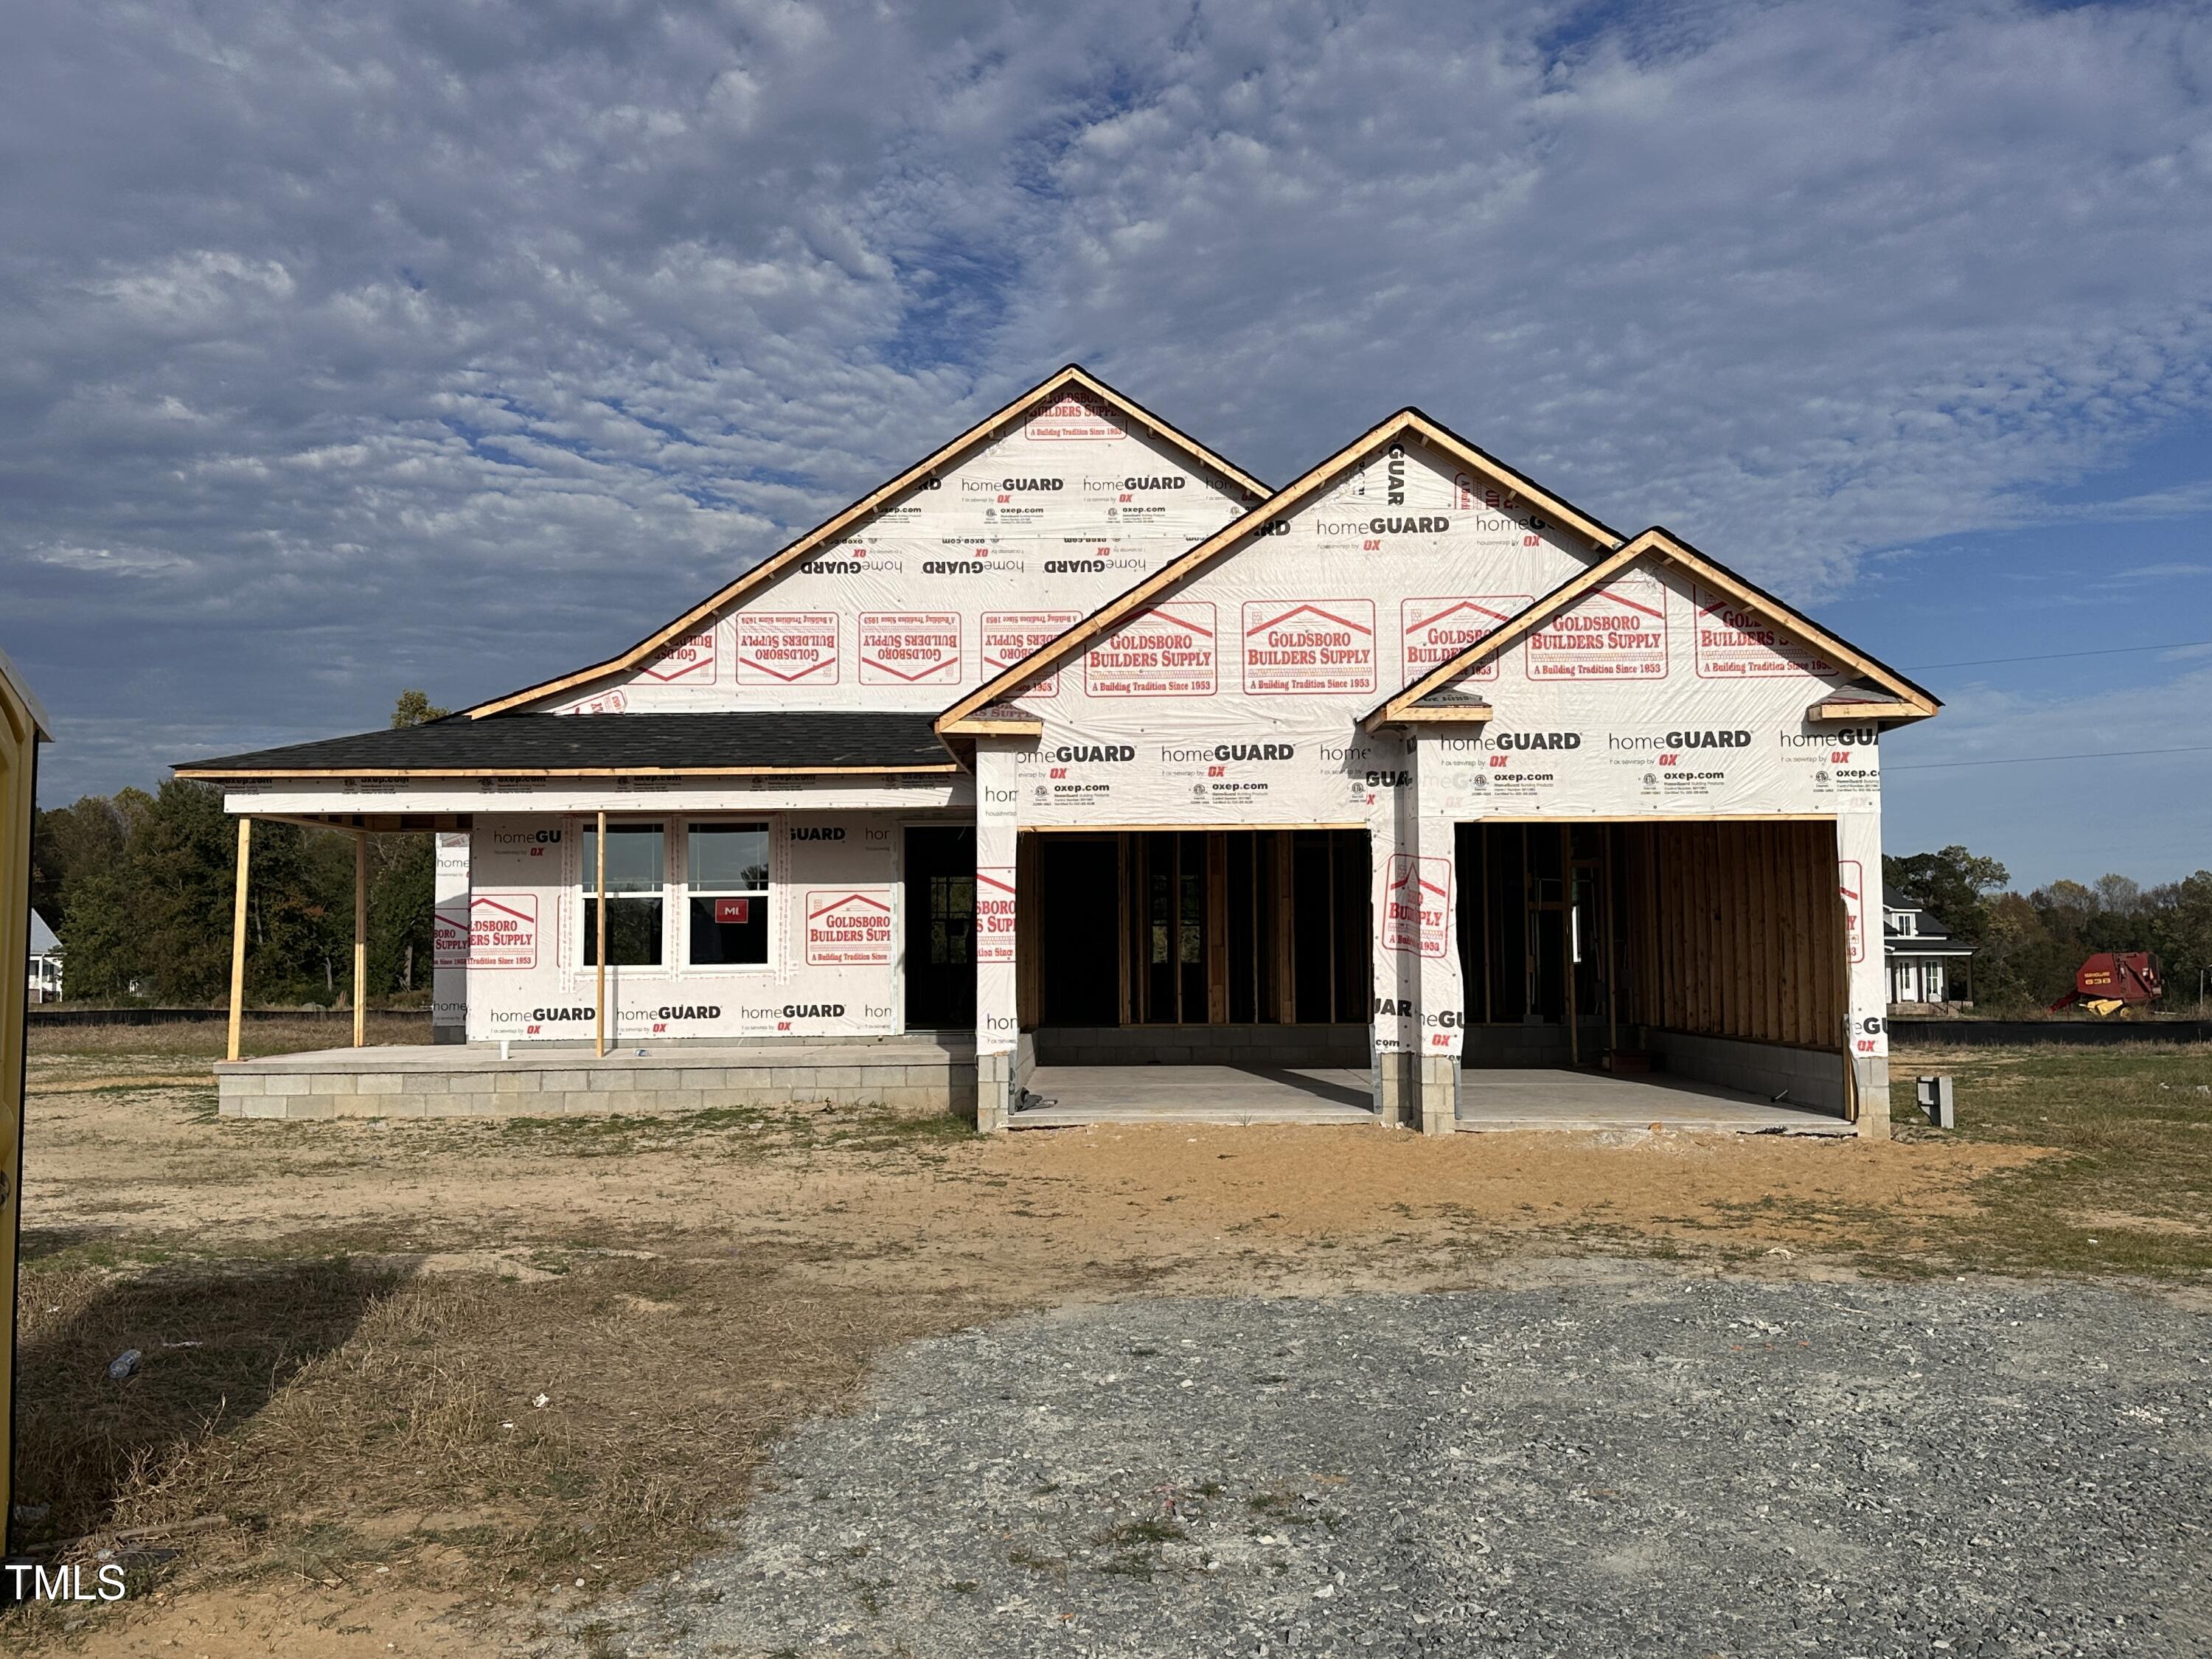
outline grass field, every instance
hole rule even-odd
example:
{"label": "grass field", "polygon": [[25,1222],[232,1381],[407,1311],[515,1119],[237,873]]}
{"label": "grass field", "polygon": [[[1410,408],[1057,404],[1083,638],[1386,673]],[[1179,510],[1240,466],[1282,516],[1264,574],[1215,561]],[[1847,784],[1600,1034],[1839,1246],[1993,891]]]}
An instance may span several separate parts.
{"label": "grass field", "polygon": [[[1893,1145],[1642,1136],[1480,1135],[1436,1142],[1364,1129],[1092,1129],[985,1140],[944,1121],[734,1108],[677,1117],[544,1121],[236,1122],[213,1112],[217,1026],[38,1032],[27,1129],[19,1419],[23,1542],[198,1523],[127,1541],[144,1598],[112,1613],[15,1612],[0,1635],[121,1653],[175,1641],[198,1653],[453,1652],[682,1565],[742,1505],[764,1447],[804,1418],[836,1407],[887,1346],[1028,1307],[1130,1293],[1433,1288],[1475,1283],[1521,1262],[1594,1252],[1657,1255],[1750,1271],[2128,1275],[2169,1285],[2212,1289],[2212,1049],[1972,1051],[1900,1060]],[[1910,1072],[1956,1075],[1960,1128],[1913,1129]],[[263,1048],[328,1044],[327,1025],[252,1027]],[[111,1382],[107,1362],[135,1346],[138,1373]]]}
{"label": "grass field", "polygon": [[[2033,1151],[2040,1157],[1990,1176],[1975,1189],[1976,1212],[1954,1220],[1939,1237],[1944,1252],[1982,1270],[2142,1274],[2188,1280],[2212,1274],[2212,1048],[2198,1046],[2098,1048],[1966,1049],[1935,1054],[1916,1050],[1893,1060],[1893,1114],[1899,1138],[1911,1144],[1942,1139]],[[1922,1117],[1914,1103],[1913,1076],[1920,1073],[1948,1073],[1956,1079],[1959,1127],[1947,1133],[1913,1126]]]}

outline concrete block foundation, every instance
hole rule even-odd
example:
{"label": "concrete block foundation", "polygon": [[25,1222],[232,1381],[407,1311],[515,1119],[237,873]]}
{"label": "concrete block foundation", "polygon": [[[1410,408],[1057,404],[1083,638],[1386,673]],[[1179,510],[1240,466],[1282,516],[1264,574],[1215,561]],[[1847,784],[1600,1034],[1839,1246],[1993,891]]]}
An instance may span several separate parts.
{"label": "concrete block foundation", "polygon": [[222,1116],[264,1118],[535,1116],[662,1113],[716,1108],[823,1105],[888,1109],[906,1115],[965,1115],[977,1095],[973,1044],[955,1036],[931,1035],[835,1042],[769,1039],[741,1047],[665,1044],[599,1056],[563,1045],[513,1049],[506,1060],[489,1044],[331,1049],[216,1064],[219,1110]]}

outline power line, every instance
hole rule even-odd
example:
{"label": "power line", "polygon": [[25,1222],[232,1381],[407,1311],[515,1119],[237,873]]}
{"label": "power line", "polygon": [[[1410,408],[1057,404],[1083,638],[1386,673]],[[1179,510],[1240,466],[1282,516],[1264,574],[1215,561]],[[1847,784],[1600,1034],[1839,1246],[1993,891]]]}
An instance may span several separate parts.
{"label": "power line", "polygon": [[1887,765],[1881,769],[1885,773],[1909,769],[1948,769],[1965,767],[2076,761],[2212,751],[2212,744],[2120,751],[2089,751],[2081,753]]}
{"label": "power line", "polygon": [[1904,665],[1915,671],[2044,661],[2101,655],[2201,647],[2212,645],[2212,640],[2154,645],[2143,645],[1995,659]]}

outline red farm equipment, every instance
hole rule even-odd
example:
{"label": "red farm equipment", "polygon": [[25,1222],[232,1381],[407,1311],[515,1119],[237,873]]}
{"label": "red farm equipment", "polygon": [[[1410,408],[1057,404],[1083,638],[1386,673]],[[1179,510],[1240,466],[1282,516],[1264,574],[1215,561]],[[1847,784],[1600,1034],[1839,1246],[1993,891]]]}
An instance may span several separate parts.
{"label": "red farm equipment", "polygon": [[2161,995],[2162,985],[2157,958],[2148,952],[2100,952],[2088,957],[2076,970],[2073,989],[2050,1006],[2054,1013],[2077,1004],[2102,1017],[2127,1008],[2146,1006]]}

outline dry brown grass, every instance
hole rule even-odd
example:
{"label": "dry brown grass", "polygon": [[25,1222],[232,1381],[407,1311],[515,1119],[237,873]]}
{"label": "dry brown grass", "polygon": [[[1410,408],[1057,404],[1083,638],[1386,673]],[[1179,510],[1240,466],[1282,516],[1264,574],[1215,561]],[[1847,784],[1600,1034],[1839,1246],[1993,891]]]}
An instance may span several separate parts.
{"label": "dry brown grass", "polygon": [[[486,1591],[540,1595],[584,1577],[591,1594],[624,1588],[713,1544],[710,1523],[737,1513],[767,1445],[801,1418],[838,1407],[884,1346],[964,1322],[974,1306],[958,1296],[886,1296],[794,1285],[784,1261],[753,1252],[726,1263],[580,1255],[526,1280],[326,1260],[243,1271],[179,1263],[128,1279],[88,1268],[38,1276],[22,1319],[21,1492],[51,1505],[43,1520],[18,1530],[18,1546],[222,1516],[226,1527],[193,1536],[184,1562],[142,1557],[141,1589],[301,1579],[335,1588],[404,1559],[414,1589],[480,1599]],[[33,1607],[15,1615],[12,1638],[36,1642],[58,1634],[69,1612]],[[106,1363],[130,1346],[146,1355],[138,1375],[111,1382]]]}
{"label": "dry brown grass", "polygon": [[[69,1025],[33,1024],[27,1031],[27,1044],[32,1060],[71,1057],[112,1058],[135,1056],[213,1060],[224,1057],[227,1043],[227,1020],[219,1018],[201,1021],[143,1025]],[[350,1015],[342,1012],[328,1017],[305,1016],[241,1022],[241,1050],[246,1056],[279,1054],[350,1045],[352,1031]],[[428,1042],[431,1030],[425,1018],[370,1010],[365,1036],[372,1045]]]}

